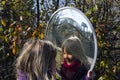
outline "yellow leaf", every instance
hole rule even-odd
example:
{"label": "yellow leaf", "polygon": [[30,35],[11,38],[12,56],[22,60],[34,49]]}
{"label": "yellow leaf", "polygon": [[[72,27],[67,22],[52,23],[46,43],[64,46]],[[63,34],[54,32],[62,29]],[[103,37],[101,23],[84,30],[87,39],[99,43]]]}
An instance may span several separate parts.
{"label": "yellow leaf", "polygon": [[37,36],[38,35],[38,31],[36,29],[32,34],[32,36],[33,38]]}
{"label": "yellow leaf", "polygon": [[2,5],[5,5],[6,1],[2,1]]}
{"label": "yellow leaf", "polygon": [[43,28],[44,26],[44,24],[42,23],[40,23],[40,28]]}
{"label": "yellow leaf", "polygon": [[16,41],[14,41],[13,44],[14,47],[16,47]]}
{"label": "yellow leaf", "polygon": [[15,54],[16,53],[15,46],[12,50],[12,53]]}
{"label": "yellow leaf", "polygon": [[18,49],[17,47],[13,47],[12,52],[14,55],[17,53]]}
{"label": "yellow leaf", "polygon": [[41,39],[44,39],[44,33],[41,33]]}
{"label": "yellow leaf", "polygon": [[6,27],[6,20],[4,19],[2,19],[1,22],[4,27]]}

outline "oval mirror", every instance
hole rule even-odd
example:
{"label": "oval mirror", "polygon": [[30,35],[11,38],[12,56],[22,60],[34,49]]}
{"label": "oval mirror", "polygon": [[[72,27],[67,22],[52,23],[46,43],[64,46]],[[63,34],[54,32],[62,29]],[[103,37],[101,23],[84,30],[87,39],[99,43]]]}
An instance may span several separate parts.
{"label": "oval mirror", "polygon": [[91,23],[88,18],[84,15],[84,13],[79,10],[75,8],[69,7],[64,7],[59,9],[55,12],[54,12],[49,21],[48,24],[45,36],[45,39],[52,41],[60,50],[61,48],[61,46],[64,40],[65,40],[71,36],[76,36],[81,40],[83,48],[84,48],[86,57],[87,57],[88,63],[90,70],[93,70],[96,60],[97,54],[97,42],[96,35],[94,31],[94,29]]}

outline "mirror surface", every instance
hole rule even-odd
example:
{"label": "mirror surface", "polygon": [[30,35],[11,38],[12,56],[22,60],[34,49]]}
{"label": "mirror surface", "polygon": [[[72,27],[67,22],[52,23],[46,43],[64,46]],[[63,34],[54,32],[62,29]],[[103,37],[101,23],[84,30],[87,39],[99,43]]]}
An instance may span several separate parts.
{"label": "mirror surface", "polygon": [[85,51],[85,55],[86,55],[89,62],[88,64],[90,69],[92,70],[94,67],[96,61],[97,53],[97,42],[95,33],[92,25],[86,16],[79,10],[75,8],[69,7],[65,7],[58,9],[51,17],[48,24],[46,32],[45,39],[52,41],[57,47],[61,48],[62,42],[66,39],[71,36],[77,36],[82,42],[83,47]]}

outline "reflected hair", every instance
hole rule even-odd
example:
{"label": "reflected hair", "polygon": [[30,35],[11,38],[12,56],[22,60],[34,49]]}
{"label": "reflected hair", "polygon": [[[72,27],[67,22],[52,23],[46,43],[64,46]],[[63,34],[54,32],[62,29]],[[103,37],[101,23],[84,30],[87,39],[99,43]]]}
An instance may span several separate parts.
{"label": "reflected hair", "polygon": [[73,55],[79,60],[87,67],[88,67],[89,62],[88,62],[85,51],[82,44],[81,40],[76,36],[72,36],[70,37],[63,42],[62,47],[62,51],[65,49],[67,53],[71,53]]}
{"label": "reflected hair", "polygon": [[31,39],[27,41],[24,45],[22,49],[18,58],[17,57],[16,66],[17,71],[21,70],[22,71],[26,74],[29,79],[30,80],[52,80],[52,77],[51,79],[47,72],[50,71],[52,72],[54,66],[52,65],[54,60],[55,60],[56,54],[56,49],[55,49],[53,44],[49,41],[42,40],[38,39]]}

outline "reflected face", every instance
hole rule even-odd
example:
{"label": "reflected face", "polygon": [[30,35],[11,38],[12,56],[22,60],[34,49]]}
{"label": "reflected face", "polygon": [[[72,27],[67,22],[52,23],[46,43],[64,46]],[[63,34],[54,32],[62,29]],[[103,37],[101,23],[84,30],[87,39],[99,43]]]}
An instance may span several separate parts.
{"label": "reflected face", "polygon": [[69,64],[70,64],[76,60],[75,56],[74,56],[70,53],[67,52],[65,48],[64,48],[62,52],[64,60],[65,59],[67,60],[65,61]]}

